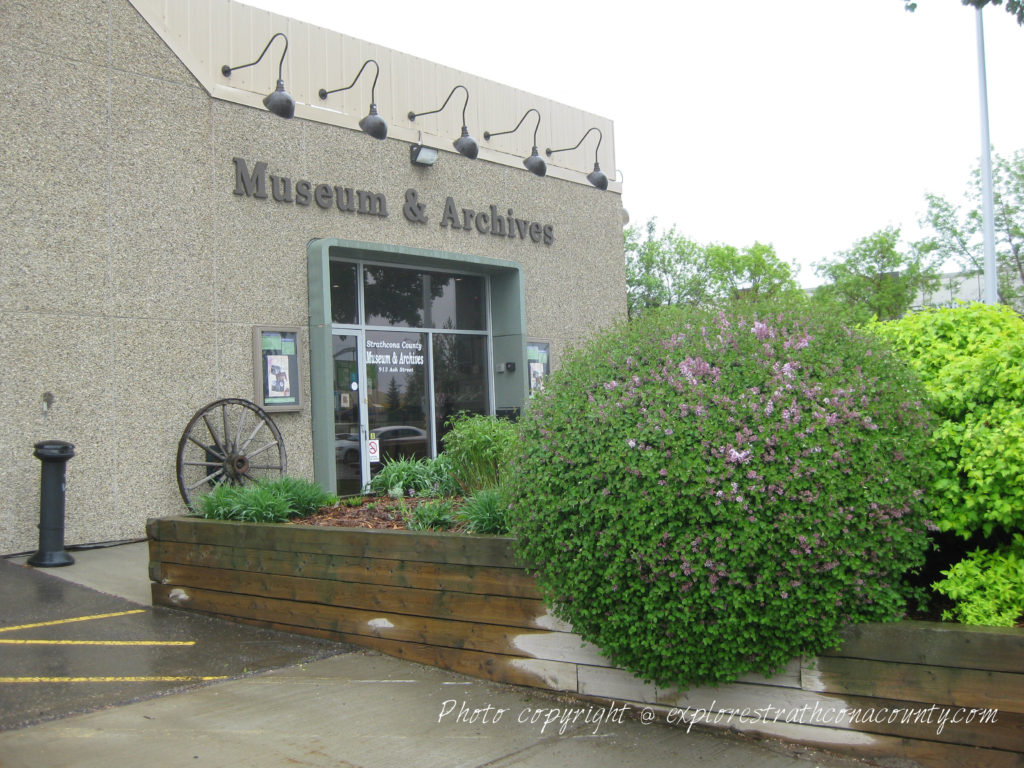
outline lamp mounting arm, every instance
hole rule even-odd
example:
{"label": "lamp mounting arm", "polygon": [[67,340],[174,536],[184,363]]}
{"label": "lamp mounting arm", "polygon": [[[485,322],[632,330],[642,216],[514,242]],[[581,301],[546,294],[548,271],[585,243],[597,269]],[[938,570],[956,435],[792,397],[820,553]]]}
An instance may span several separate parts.
{"label": "lamp mounting arm", "polygon": [[350,85],[345,87],[331,90],[319,89],[319,96],[321,100],[325,100],[331,94],[348,90],[354,87],[368,64],[374,64],[376,71],[371,89],[371,103],[375,103],[375,89],[380,71],[379,63],[373,59],[367,59],[364,63]]}
{"label": "lamp mounting arm", "polygon": [[455,85],[442,105],[437,109],[431,111],[418,113],[411,111],[408,114],[408,119],[413,122],[417,117],[427,115],[439,113],[446,107],[456,90],[461,88],[465,93],[465,99],[462,111],[462,125],[466,126],[466,110],[468,105],[469,95],[468,89],[463,84]]}
{"label": "lamp mounting arm", "polygon": [[597,161],[598,153],[603,137],[603,133],[596,126],[589,129],[573,147],[557,149],[546,148],[545,152],[548,157],[558,152],[570,151],[579,148],[583,142],[592,131],[597,131],[599,138],[595,151],[595,164]]}
{"label": "lamp mounting arm", "polygon": [[232,71],[249,67],[259,63],[267,52],[270,46],[277,37],[284,37],[285,45],[279,64],[279,75],[278,80],[283,80],[283,63],[288,47],[288,40],[286,35],[281,32],[277,32],[271,37],[260,56],[255,61],[242,65],[234,67],[227,65],[222,65],[222,74],[226,77],[230,77]]}
{"label": "lamp mounting arm", "polygon": [[532,112],[536,113],[538,118],[533,137],[533,144],[536,148],[537,140],[537,133],[539,129],[541,118],[539,111],[535,108],[529,108],[514,128],[510,130],[493,133],[485,131],[484,136],[485,140],[489,140],[493,137],[513,133],[518,130],[528,115]]}

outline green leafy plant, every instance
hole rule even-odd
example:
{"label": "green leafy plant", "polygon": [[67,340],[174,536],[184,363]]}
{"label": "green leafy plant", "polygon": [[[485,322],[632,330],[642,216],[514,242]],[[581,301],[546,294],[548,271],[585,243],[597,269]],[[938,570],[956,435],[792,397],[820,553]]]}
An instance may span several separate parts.
{"label": "green leafy plant", "polygon": [[455,508],[455,500],[439,498],[421,502],[405,515],[406,525],[409,530],[432,530],[443,531],[452,529],[456,525]]}
{"label": "green leafy plant", "polygon": [[370,490],[380,495],[390,495],[394,497],[415,496],[442,496],[451,495],[455,488],[448,459],[439,457],[435,459],[420,459],[406,458],[385,460],[381,468],[371,481]]}
{"label": "green leafy plant", "polygon": [[457,519],[466,533],[502,535],[509,532],[507,516],[508,503],[500,489],[484,489],[478,491],[471,496],[465,499],[457,514]]}
{"label": "green leafy plant", "polygon": [[199,497],[194,503],[193,509],[196,514],[209,519],[233,520],[245,522],[283,522],[291,518],[313,514],[320,508],[337,502],[337,497],[323,492],[319,485],[299,478],[284,477],[274,481],[264,481],[251,485],[235,485],[224,483],[217,486],[209,493]]}
{"label": "green leafy plant", "polygon": [[947,578],[933,584],[933,589],[955,601],[954,608],[943,613],[943,620],[956,620],[966,624],[997,626],[1013,626],[1024,620],[1024,535],[1015,534],[1011,544],[992,551],[977,549],[942,574]]}
{"label": "green leafy plant", "polygon": [[483,415],[460,414],[448,420],[450,431],[443,436],[444,454],[450,463],[451,471],[457,484],[467,496],[478,490],[498,488],[501,482],[503,470],[507,466],[518,435],[517,425],[509,420]]}
{"label": "green leafy plant", "polygon": [[931,484],[935,460],[926,440],[931,429],[923,391],[911,371],[878,340],[843,326],[832,313],[794,302],[793,306],[736,305],[722,311],[677,308],[644,315],[603,335],[570,356],[530,403],[512,479],[510,522],[522,558],[537,569],[539,583],[552,610],[617,665],[663,685],[729,681],[746,672],[770,673],[800,654],[814,655],[839,643],[839,628],[847,623],[901,618],[909,592],[902,573],[921,564],[927,544],[923,490]]}
{"label": "green leafy plant", "polygon": [[934,432],[934,450],[943,467],[933,486],[933,518],[940,531],[951,531],[966,539],[974,535],[1010,534],[1024,529],[1024,320],[1007,306],[977,304],[924,311],[907,315],[899,321],[872,325],[872,332],[885,339],[917,371],[928,392],[930,404],[940,420]]}

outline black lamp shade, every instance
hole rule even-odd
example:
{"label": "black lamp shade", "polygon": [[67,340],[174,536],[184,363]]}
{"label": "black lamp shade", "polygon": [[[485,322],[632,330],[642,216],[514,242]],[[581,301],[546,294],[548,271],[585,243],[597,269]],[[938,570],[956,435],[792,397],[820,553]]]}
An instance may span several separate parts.
{"label": "black lamp shade", "polygon": [[381,140],[386,139],[388,130],[385,120],[378,114],[376,105],[371,103],[369,114],[359,122],[359,127],[367,134],[376,139]]}
{"label": "black lamp shade", "polygon": [[278,80],[276,90],[266,96],[263,101],[266,108],[272,113],[280,117],[288,119],[293,117],[295,112],[295,101],[286,91],[284,85],[283,80]]}
{"label": "black lamp shade", "polygon": [[609,181],[605,173],[600,169],[599,165],[595,163],[594,169],[587,177],[588,181],[595,187],[601,190],[607,190]]}
{"label": "black lamp shade", "polygon": [[462,134],[458,139],[453,142],[453,145],[458,152],[469,159],[475,159],[478,157],[479,147],[477,142],[469,135],[467,127],[464,125],[462,128]]}
{"label": "black lamp shade", "polygon": [[540,177],[546,176],[546,163],[540,156],[537,147],[534,145],[532,154],[523,161],[524,166],[532,173]]}

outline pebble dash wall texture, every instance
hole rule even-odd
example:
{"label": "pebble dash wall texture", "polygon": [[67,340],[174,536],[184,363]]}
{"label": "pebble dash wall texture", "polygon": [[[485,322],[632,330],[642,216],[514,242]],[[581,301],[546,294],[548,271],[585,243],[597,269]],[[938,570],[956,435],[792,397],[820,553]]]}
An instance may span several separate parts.
{"label": "pebble dash wall texture", "polygon": [[[176,443],[191,414],[219,397],[253,397],[251,337],[254,324],[308,325],[306,243],[322,237],[429,249],[519,262],[524,269],[527,334],[550,340],[555,361],[568,347],[626,313],[620,195],[446,152],[431,169],[411,166],[408,142],[375,140],[359,132],[301,119],[283,120],[267,112],[211,98],[127,0],[6,0],[0,4],[0,71],[4,71],[0,153],[0,259],[0,315],[5,343],[3,393],[0,397],[0,554],[34,549],[37,543],[39,463],[31,454],[34,441],[66,439],[77,447],[68,469],[66,540],[68,544],[142,538],[146,517],[183,513],[174,478]],[[234,157],[268,162],[268,173],[384,193],[390,209],[387,219],[234,195]],[[554,226],[555,242],[548,246],[437,226],[448,195],[460,206],[484,211],[491,205]],[[290,474],[312,478],[307,333],[303,330],[303,411],[275,415],[287,445]],[[401,214],[407,188],[415,188],[427,206],[428,224],[413,224]],[[56,399],[44,410],[45,392]]]}

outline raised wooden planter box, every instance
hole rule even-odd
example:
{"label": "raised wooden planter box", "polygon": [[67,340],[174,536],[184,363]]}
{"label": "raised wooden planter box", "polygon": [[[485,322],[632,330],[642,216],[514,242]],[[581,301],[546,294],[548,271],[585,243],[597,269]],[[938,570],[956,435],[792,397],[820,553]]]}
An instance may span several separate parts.
{"label": "raised wooden planter box", "polygon": [[797,660],[771,679],[751,675],[731,685],[677,691],[646,684],[608,662],[545,607],[531,577],[517,563],[510,538],[357,529],[227,523],[190,518],[163,518],[149,521],[153,602],[291,631],[346,641],[396,656],[482,678],[651,707],[686,726],[696,711],[699,723],[867,755],[905,757],[927,766],[955,766],[964,768],[1024,766],[1024,632],[917,622],[851,626],[840,649],[816,658]]}

